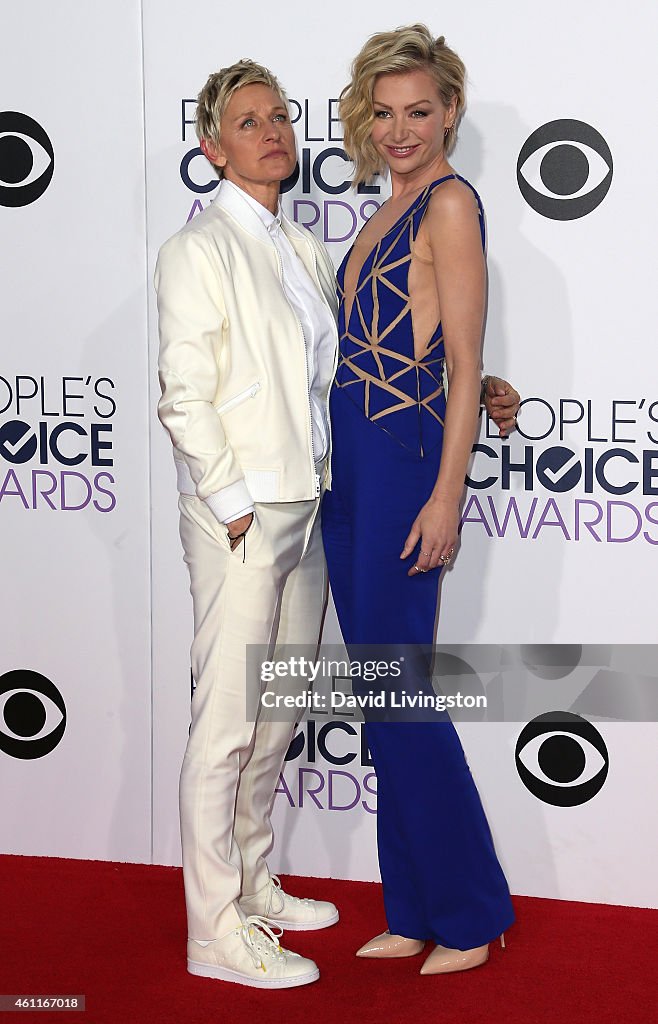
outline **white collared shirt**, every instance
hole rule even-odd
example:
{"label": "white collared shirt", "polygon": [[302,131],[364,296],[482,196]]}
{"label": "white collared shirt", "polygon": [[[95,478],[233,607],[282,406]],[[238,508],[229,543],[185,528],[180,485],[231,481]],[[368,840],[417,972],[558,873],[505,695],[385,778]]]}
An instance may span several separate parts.
{"label": "white collared shirt", "polygon": [[[228,179],[222,179],[220,189],[233,189],[257,215],[267,229],[277,250],[281,263],[284,292],[302,327],[306,354],[307,378],[311,420],[312,448],[315,462],[319,463],[326,457],[328,450],[329,427],[326,406],[321,397],[321,383],[318,372],[320,352],[335,348],[335,327],[332,314],[323,300],[316,285],[281,228],[280,205],[276,215]],[[253,510],[253,505],[233,512],[225,521],[227,524]]]}

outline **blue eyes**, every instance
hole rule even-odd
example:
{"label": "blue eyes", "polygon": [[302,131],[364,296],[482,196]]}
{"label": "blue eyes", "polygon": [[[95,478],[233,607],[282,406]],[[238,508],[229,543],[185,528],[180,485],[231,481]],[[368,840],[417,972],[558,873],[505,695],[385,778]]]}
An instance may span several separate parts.
{"label": "blue eyes", "polygon": [[[288,116],[284,113],[279,113],[281,114],[274,115],[272,119],[275,122],[280,122],[284,123],[288,121]],[[256,121],[252,118],[247,118],[242,124],[242,128],[247,128],[255,125]]]}
{"label": "blue eyes", "polygon": [[[424,118],[428,116],[429,111],[422,110],[418,109],[411,112],[409,116],[413,118]],[[374,117],[380,119],[387,119],[392,116],[390,112],[385,110],[375,111]]]}

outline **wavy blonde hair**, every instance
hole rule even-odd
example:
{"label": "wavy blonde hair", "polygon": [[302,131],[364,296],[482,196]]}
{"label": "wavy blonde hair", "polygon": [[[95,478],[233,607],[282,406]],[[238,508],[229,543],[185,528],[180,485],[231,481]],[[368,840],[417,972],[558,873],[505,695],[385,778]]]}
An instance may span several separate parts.
{"label": "wavy blonde hair", "polygon": [[[221,119],[230,100],[237,90],[250,84],[264,84],[280,96],[284,106],[288,109],[287,97],[277,78],[265,67],[249,59],[244,58],[239,61],[210,75],[198,96],[195,118],[195,129],[199,141],[206,139],[219,146],[221,130]],[[219,177],[224,176],[221,167],[215,167]]]}
{"label": "wavy blonde hair", "polygon": [[429,72],[436,83],[440,99],[446,107],[456,97],[456,117],[445,138],[445,153],[451,153],[457,141],[457,124],[465,108],[466,69],[461,59],[446,43],[443,36],[434,39],[426,25],[414,24],[391,31],[374,34],[367,41],[352,63],[351,80],[340,95],[339,112],[344,128],[344,148],[356,167],[352,185],[356,186],[383,171],[382,161],[371,140],[371,130],[374,119],[373,91],[377,75],[422,70]]}

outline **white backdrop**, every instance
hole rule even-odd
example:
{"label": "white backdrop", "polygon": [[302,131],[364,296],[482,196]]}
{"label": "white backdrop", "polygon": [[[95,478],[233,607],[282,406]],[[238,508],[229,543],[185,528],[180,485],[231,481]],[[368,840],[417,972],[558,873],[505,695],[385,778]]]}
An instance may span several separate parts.
{"label": "white backdrop", "polygon": [[[189,723],[191,607],[178,537],[174,474],[168,440],[155,419],[157,337],[151,276],[158,247],[210,198],[211,170],[194,151],[193,99],[210,71],[247,55],[273,68],[294,100],[302,174],[283,202],[288,213],[319,233],[337,264],[363,221],[386,196],[342,190],[350,169],[342,159],[335,101],[347,79],[349,62],[368,34],[400,23],[398,7],[381,0],[376,12],[338,0],[326,10],[284,0],[274,20],[263,0],[226,12],[206,0],[165,8],[151,0],[126,0],[86,14],[78,48],[67,34],[54,60],[52,46],[35,55],[27,23],[13,10],[21,45],[3,70],[3,106],[35,117],[54,141],[56,168],[51,185],[31,206],[0,209],[13,257],[5,305],[10,311],[0,375],[10,381],[18,374],[61,376],[107,376],[118,406],[112,419],[116,507],[106,516],[88,507],[68,517],[49,509],[26,510],[17,496],[0,499],[7,563],[14,576],[1,671],[30,667],[56,683],[69,709],[65,736],[53,752],[31,761],[0,753],[16,806],[2,824],[4,850],[180,863],[176,783]],[[487,215],[490,288],[484,365],[513,381],[525,397],[518,435],[503,443],[483,427],[472,471],[459,558],[443,584],[438,638],[445,643],[507,645],[513,661],[519,645],[612,644],[606,665],[623,658],[624,645],[657,642],[652,584],[658,535],[658,417],[651,295],[656,212],[641,196],[643,169],[655,166],[657,141],[649,130],[652,51],[658,17],[650,8],[625,10],[623,24],[590,0],[576,6],[556,0],[550,18],[561,30],[537,31],[537,13],[516,0],[448,9],[438,22],[435,6],[422,0],[410,15],[445,35],[470,68],[469,104],[453,163],[481,192]],[[647,815],[643,781],[656,778],[655,725],[596,722],[610,765],[601,791],[577,806],[558,806],[526,789],[515,763],[515,745],[524,725],[543,712],[573,709],[586,668],[577,656],[565,676],[579,680],[568,694],[550,679],[519,722],[460,726],[513,892],[544,896],[658,906],[654,869],[658,827]],[[274,869],[366,879],[377,878],[374,831],[376,787],[357,729],[330,722],[318,743],[305,727],[286,767],[275,803]],[[38,2],[43,39],[65,36],[67,19]],[[151,541],[149,548],[147,438],[150,429]],[[150,367],[146,370],[145,297],[149,304]],[[535,145],[526,147],[517,180],[517,161],[527,139],[542,127]],[[332,641],[339,634],[331,609],[324,635]],[[551,177],[550,146],[562,156]],[[35,264],[43,263],[37,293],[33,286]],[[567,198],[554,198],[540,174]],[[569,202],[583,215],[565,220]],[[619,82],[633,82],[633,102]],[[10,406],[0,420],[20,418]],[[559,176],[571,167],[571,187]]]}
{"label": "white backdrop", "polygon": [[[139,5],[129,0],[84,5],[70,2],[5,11],[0,82],[1,107],[33,120],[46,132],[54,152],[54,174],[43,195],[24,206],[7,206],[52,170],[52,158],[28,121],[16,125],[0,113],[0,186],[14,176],[14,193],[0,192],[0,216],[3,254],[2,355],[0,370],[0,501],[3,579],[0,702],[3,712],[0,739],[3,808],[0,843],[4,852],[147,861],[151,854],[150,663],[147,359],[142,87]],[[65,721],[64,736],[52,752],[39,757],[39,744]],[[38,673],[57,689],[65,711],[58,706],[48,685],[33,677],[6,677],[17,669]],[[14,738],[13,754],[6,754],[6,742]]]}

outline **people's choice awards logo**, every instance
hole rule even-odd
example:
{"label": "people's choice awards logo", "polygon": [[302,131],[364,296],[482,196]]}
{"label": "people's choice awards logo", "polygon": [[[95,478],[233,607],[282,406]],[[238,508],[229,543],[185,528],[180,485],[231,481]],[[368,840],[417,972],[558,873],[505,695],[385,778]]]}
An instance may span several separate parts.
{"label": "people's choice awards logo", "polygon": [[114,381],[105,376],[76,375],[48,378],[39,372],[6,377],[0,374],[0,504],[27,510],[79,511],[88,508],[104,513],[113,511],[116,505],[113,419],[117,410]]}
{"label": "people's choice awards logo", "polygon": [[482,437],[473,447],[474,457],[467,476],[469,494],[462,516],[462,526],[482,528],[490,539],[512,537],[532,541],[562,534],[565,541],[583,543],[645,543],[658,547],[658,396],[648,389],[635,397],[622,397],[530,396],[522,401],[517,429],[511,439],[502,444],[488,420]]}
{"label": "people's choice awards logo", "polygon": [[559,807],[572,807],[586,803],[598,793],[606,780],[609,764],[608,752],[602,736],[592,724],[580,716],[567,712],[550,712],[536,717],[525,726],[518,738],[515,752],[516,766],[522,782],[533,795],[544,802]]}
{"label": "people's choice awards logo", "polygon": [[37,672],[25,669],[8,671],[0,676],[0,751],[19,759],[37,759],[51,752],[60,743],[66,727],[66,708],[61,694],[53,682]]}
{"label": "people's choice awards logo", "polygon": [[7,207],[23,207],[35,202],[48,188],[54,173],[54,151],[51,141],[46,132],[34,119],[22,113],[13,111],[1,111],[0,116],[0,205]]}
{"label": "people's choice awards logo", "polygon": [[604,199],[612,182],[613,166],[612,155],[607,143],[600,133],[586,122],[570,119],[561,119],[544,124],[530,135],[521,148],[517,164],[517,181],[523,197],[535,211],[545,217],[556,220],[574,220],[591,213]]}

